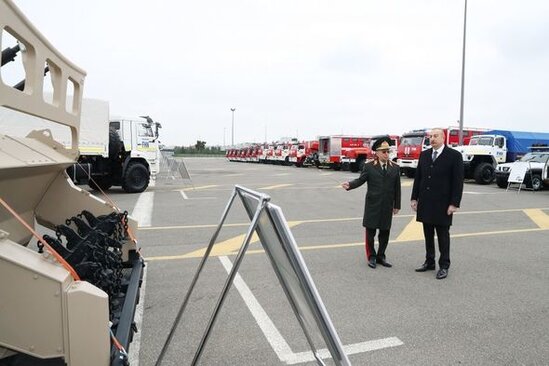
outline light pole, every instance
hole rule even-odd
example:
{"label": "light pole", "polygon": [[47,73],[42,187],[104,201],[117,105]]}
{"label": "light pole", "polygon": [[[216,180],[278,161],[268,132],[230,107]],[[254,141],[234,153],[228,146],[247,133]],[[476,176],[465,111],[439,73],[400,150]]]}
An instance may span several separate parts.
{"label": "light pole", "polygon": [[464,98],[464,85],[465,63],[466,39],[466,28],[467,6],[467,0],[465,0],[464,18],[463,35],[462,65],[461,86],[461,97],[460,108],[459,131],[459,145],[463,145],[463,120]]}
{"label": "light pole", "polygon": [[232,108],[230,109],[232,113],[232,132],[231,145],[234,146],[234,113],[236,109],[237,108]]}

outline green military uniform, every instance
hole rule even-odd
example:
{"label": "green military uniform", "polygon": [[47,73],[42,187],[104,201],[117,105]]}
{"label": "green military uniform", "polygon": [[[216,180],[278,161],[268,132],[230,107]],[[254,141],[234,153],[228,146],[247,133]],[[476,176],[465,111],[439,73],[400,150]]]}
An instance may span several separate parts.
{"label": "green military uniform", "polygon": [[349,190],[357,188],[367,182],[368,186],[365,200],[365,204],[363,220],[363,226],[367,228],[385,230],[389,230],[391,226],[393,213],[393,209],[400,209],[401,205],[401,195],[400,172],[399,166],[391,161],[387,161],[387,169],[385,174],[378,160],[370,160],[364,164],[360,177],[354,180],[349,182]]}
{"label": "green military uniform", "polygon": [[[356,188],[367,182],[368,186],[365,201],[363,224],[365,228],[365,247],[368,264],[371,268],[376,268],[376,262],[388,267],[392,267],[390,263],[386,262],[385,257],[385,251],[388,245],[393,213],[393,209],[400,209],[401,205],[401,194],[400,171],[399,166],[389,160],[384,164],[380,164],[380,160],[374,159],[364,164],[361,174],[359,178],[349,182],[349,190]],[[378,229],[379,231],[378,239],[379,241],[379,248],[377,254],[374,245],[375,236]]]}

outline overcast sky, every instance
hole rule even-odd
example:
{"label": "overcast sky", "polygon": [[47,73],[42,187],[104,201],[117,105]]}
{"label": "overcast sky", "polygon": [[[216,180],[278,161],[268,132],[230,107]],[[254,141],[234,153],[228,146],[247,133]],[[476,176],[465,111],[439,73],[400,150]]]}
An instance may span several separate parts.
{"label": "overcast sky", "polygon": [[[130,116],[147,114],[163,124],[161,140],[166,145],[188,145],[204,139],[208,145],[231,144],[231,108],[235,108],[234,143],[280,139],[284,136],[312,139],[319,135],[401,133],[412,129],[456,124],[459,119],[464,0],[367,0],[345,1],[281,0],[130,1],[14,0],[17,5],[58,50],[87,72],[84,96],[111,101],[111,114]],[[464,126],[549,132],[549,0],[468,0]]]}

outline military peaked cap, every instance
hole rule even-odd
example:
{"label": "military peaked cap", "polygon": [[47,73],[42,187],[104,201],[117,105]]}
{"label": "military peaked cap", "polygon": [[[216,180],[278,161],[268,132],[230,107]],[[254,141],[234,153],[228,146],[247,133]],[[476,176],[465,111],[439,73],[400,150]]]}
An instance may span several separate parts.
{"label": "military peaked cap", "polygon": [[380,138],[376,140],[372,146],[372,150],[376,151],[379,150],[388,150],[393,143],[389,136],[388,135]]}

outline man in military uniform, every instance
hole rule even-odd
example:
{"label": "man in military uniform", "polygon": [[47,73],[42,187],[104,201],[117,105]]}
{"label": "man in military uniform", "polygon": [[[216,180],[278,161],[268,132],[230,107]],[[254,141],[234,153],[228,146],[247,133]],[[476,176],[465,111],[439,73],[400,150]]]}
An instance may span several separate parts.
{"label": "man in military uniform", "polygon": [[[386,261],[385,253],[388,243],[393,214],[399,213],[401,205],[401,187],[399,166],[389,159],[389,155],[391,140],[388,135],[375,141],[371,149],[375,151],[375,158],[366,162],[363,167],[360,177],[352,181],[342,183],[342,187],[347,190],[352,190],[368,182],[363,219],[366,235],[365,247],[369,267],[376,268],[376,263],[386,267],[393,267],[390,263]],[[377,254],[374,245],[374,240],[377,230],[379,230],[378,240],[379,244]]]}

